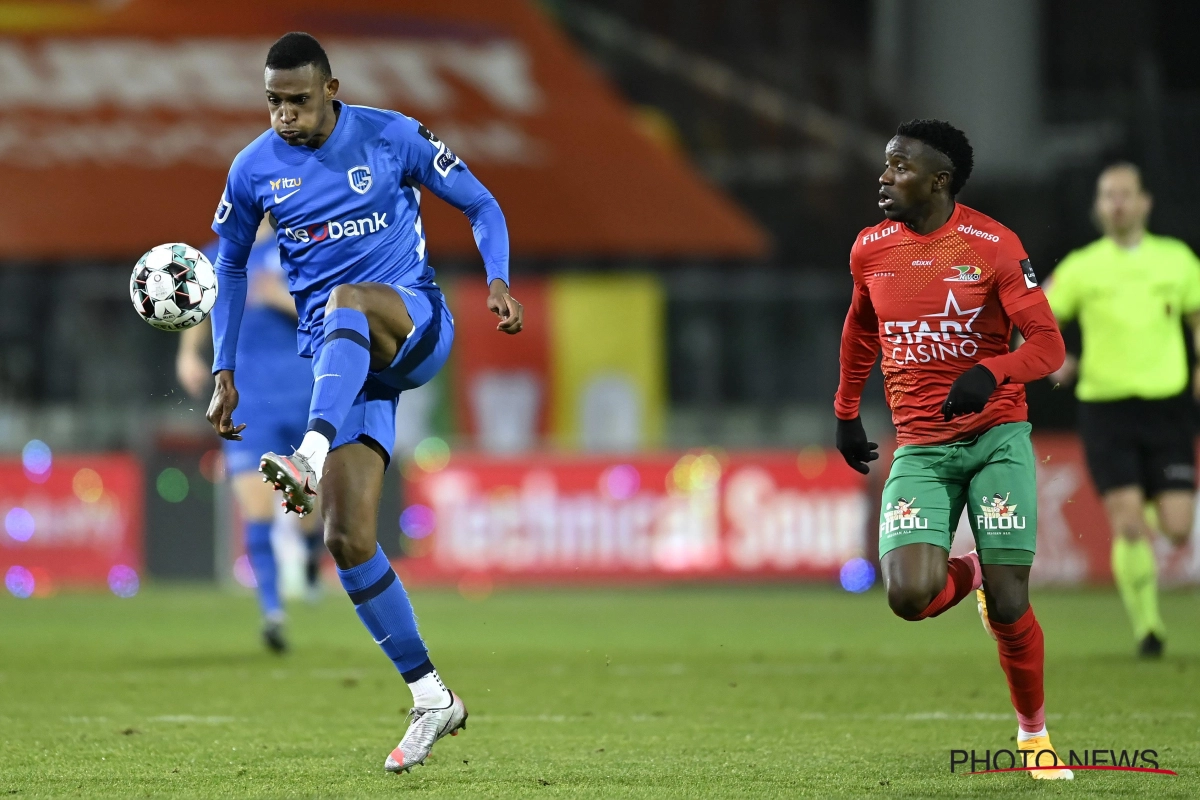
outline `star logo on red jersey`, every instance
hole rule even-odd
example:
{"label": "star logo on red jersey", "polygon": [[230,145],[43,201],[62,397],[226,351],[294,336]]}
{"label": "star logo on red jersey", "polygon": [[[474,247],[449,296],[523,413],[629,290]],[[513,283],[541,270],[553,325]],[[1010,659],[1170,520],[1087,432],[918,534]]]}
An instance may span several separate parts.
{"label": "star logo on red jersey", "polygon": [[952,290],[948,294],[944,312],[922,315],[925,318],[939,318],[947,320],[941,324],[941,331],[955,330],[968,333],[972,333],[976,336],[982,335],[973,332],[973,324],[985,306],[966,309],[961,309]]}

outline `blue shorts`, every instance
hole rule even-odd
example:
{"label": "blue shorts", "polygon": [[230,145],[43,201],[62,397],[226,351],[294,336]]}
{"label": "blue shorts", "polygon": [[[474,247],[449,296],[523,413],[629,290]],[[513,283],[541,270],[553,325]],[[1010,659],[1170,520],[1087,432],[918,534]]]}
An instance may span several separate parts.
{"label": "blue shorts", "polygon": [[301,443],[307,427],[310,396],[301,394],[274,394],[248,389],[239,392],[239,404],[235,414],[235,422],[247,424],[240,441],[223,441],[223,448],[227,474],[234,475],[257,470],[263,454],[269,452],[288,454]]}
{"label": "blue shorts", "polygon": [[396,409],[401,392],[419,387],[433,378],[445,363],[449,355],[454,336],[454,322],[441,291],[435,283],[417,287],[393,286],[405,303],[414,328],[392,363],[384,370],[369,373],[367,380],[338,431],[330,449],[357,441],[371,440],[382,447],[390,461],[396,437],[395,424]]}

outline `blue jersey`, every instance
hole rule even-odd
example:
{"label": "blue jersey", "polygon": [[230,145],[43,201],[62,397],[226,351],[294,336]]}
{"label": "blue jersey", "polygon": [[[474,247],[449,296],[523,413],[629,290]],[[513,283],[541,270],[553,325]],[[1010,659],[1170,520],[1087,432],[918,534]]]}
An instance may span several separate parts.
{"label": "blue jersey", "polygon": [[[241,321],[236,351],[238,370],[237,385],[240,397],[236,420],[247,424],[240,440],[223,441],[227,471],[233,475],[256,471],[263,452],[285,452],[302,438],[308,421],[308,411],[313,383],[312,362],[296,353],[296,318],[281,309],[258,301],[252,287],[258,279],[285,280],[275,240],[254,244],[247,257],[246,272],[250,289]],[[217,241],[203,251],[212,260],[216,259]]]}
{"label": "blue jersey", "polygon": [[420,214],[421,185],[467,214],[490,281],[498,278],[508,282],[508,236],[498,203],[450,149],[416,120],[392,111],[335,102],[339,115],[331,136],[318,148],[290,145],[269,129],[236,156],[212,227],[222,240],[216,267],[220,290],[213,314],[215,356],[214,371],[235,368],[239,317],[245,296],[245,260],[262,217],[269,213],[274,219],[279,252],[299,313],[298,342],[301,354],[312,355],[314,339],[320,342],[324,308],[332,290],[340,284],[374,282],[417,287],[433,281]]}
{"label": "blue jersey", "polygon": [[[236,353],[240,370],[238,384],[244,405],[255,403],[259,395],[274,394],[277,402],[283,402],[288,398],[302,399],[306,408],[312,385],[311,363],[296,353],[297,319],[278,308],[258,302],[250,292],[242,315]],[[250,251],[246,264],[246,275],[251,287],[256,279],[286,279],[274,240],[255,244]],[[203,250],[211,260],[216,260],[217,241]]]}

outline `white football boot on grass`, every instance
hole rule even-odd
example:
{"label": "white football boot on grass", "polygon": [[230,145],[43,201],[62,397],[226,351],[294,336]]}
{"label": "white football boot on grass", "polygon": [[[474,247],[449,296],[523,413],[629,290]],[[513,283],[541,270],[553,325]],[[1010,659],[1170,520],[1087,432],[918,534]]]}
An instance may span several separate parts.
{"label": "white football boot on grass", "polygon": [[457,695],[451,692],[452,701],[449,706],[439,709],[414,708],[409,712],[410,724],[401,741],[386,759],[385,770],[396,773],[410,770],[413,766],[424,763],[435,742],[447,735],[453,736],[466,728],[468,713],[464,703]]}

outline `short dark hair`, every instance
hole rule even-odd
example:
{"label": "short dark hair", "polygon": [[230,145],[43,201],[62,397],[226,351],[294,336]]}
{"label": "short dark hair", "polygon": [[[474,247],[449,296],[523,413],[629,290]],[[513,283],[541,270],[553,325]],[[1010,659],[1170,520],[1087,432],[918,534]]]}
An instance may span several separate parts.
{"label": "short dark hair", "polygon": [[1144,193],[1149,194],[1149,190],[1146,184],[1144,176],[1140,167],[1135,162],[1122,160],[1113,162],[1104,167],[1098,177],[1097,181],[1107,173],[1117,170],[1126,170],[1132,172],[1137,179],[1140,190]]}
{"label": "short dark hair", "polygon": [[964,132],[941,120],[929,119],[915,119],[898,125],[896,135],[915,139],[945,155],[952,163],[952,174],[950,188],[950,195],[955,196],[962,190],[970,176],[973,168],[973,150]]}
{"label": "short dark hair", "polygon": [[303,32],[290,32],[278,39],[269,49],[266,60],[266,68],[288,70],[311,64],[315,66],[328,80],[333,74],[325,51],[315,37]]}

